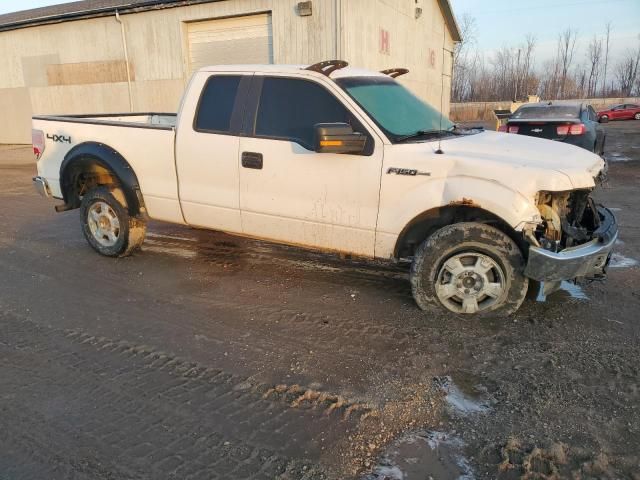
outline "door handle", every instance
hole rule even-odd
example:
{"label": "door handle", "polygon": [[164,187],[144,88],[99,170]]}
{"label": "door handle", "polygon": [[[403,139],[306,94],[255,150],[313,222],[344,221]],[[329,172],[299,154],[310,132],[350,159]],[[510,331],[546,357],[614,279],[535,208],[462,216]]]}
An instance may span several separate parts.
{"label": "door handle", "polygon": [[263,169],[263,156],[261,153],[253,152],[243,152],[241,157],[241,161],[242,167],[246,168],[255,169]]}

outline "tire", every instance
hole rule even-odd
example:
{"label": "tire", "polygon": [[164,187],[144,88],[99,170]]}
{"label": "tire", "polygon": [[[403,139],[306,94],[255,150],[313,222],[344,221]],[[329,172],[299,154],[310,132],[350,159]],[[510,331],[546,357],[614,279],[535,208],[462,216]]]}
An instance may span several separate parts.
{"label": "tire", "polygon": [[635,121],[636,120],[640,120],[640,111],[638,114],[637,112],[634,116]]}
{"label": "tire", "polygon": [[528,278],[523,275],[525,263],[520,249],[510,237],[493,227],[477,223],[458,223],[440,229],[424,241],[415,253],[410,276],[413,296],[418,306],[427,313],[453,313],[461,316],[479,318],[490,316],[497,317],[509,316],[515,312],[526,298],[528,287]]}
{"label": "tire", "polygon": [[603,115],[599,118],[599,122],[602,123],[608,123],[609,119],[610,118],[606,115]]}
{"label": "tire", "polygon": [[93,189],[83,196],[80,209],[81,223],[84,236],[90,246],[100,254],[111,257],[121,257],[128,256],[142,245],[146,231],[146,221],[141,217],[133,217],[129,215],[122,190],[101,186]]}

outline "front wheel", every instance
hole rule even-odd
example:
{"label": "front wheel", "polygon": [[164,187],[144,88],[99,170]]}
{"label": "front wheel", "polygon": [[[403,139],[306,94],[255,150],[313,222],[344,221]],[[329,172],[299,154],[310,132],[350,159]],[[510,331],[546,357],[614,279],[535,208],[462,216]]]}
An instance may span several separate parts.
{"label": "front wheel", "polygon": [[410,277],[414,299],[420,308],[426,312],[444,312],[476,317],[491,316],[507,316],[515,312],[526,298],[529,280],[523,275],[524,259],[520,250],[513,240],[501,231],[488,225],[475,223],[459,223],[441,228],[422,243],[415,254]]}
{"label": "front wheel", "polygon": [[599,122],[602,123],[607,123],[609,121],[609,117],[607,115],[603,115],[599,118]]}
{"label": "front wheel", "polygon": [[637,112],[634,116],[635,121],[636,120],[640,120],[640,111],[638,114]]}
{"label": "front wheel", "polygon": [[88,243],[100,254],[113,257],[123,257],[129,255],[142,245],[146,230],[146,221],[140,217],[133,217],[129,215],[123,193],[120,189],[101,186],[93,189],[86,194],[82,199],[80,210],[82,230]]}

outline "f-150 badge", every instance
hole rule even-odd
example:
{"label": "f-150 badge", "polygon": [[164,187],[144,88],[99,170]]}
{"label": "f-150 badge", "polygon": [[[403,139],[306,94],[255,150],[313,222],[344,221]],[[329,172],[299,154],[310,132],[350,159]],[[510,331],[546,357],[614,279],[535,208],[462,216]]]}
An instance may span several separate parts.
{"label": "f-150 badge", "polygon": [[403,168],[391,167],[387,170],[387,174],[403,175],[407,176],[411,176],[422,175],[429,176],[432,175],[428,172],[421,172],[415,169],[409,169]]}

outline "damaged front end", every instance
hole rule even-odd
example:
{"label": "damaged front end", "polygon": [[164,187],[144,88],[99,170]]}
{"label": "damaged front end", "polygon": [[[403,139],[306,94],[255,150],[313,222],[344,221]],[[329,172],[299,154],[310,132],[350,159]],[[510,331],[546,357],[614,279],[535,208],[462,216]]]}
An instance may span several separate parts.
{"label": "damaged front end", "polygon": [[528,259],[525,271],[526,276],[538,281],[557,282],[579,278],[597,279],[605,277],[611,254],[618,233],[618,229],[615,217],[610,210],[600,205],[596,205],[590,195],[590,189],[561,192],[539,192],[536,201],[542,219],[540,223],[527,225],[522,231],[530,245]]}

